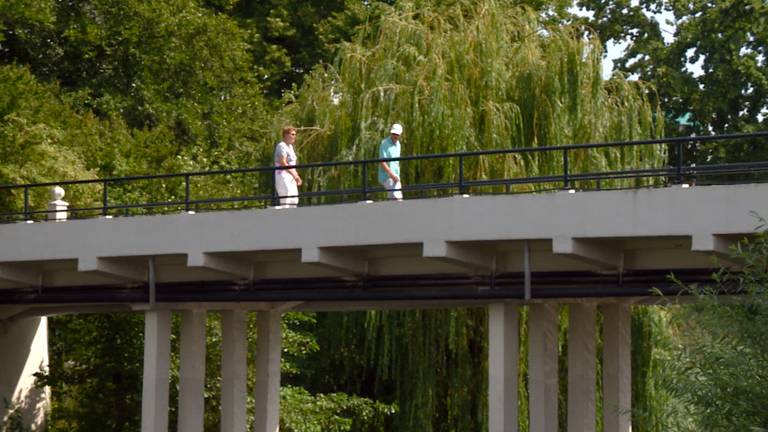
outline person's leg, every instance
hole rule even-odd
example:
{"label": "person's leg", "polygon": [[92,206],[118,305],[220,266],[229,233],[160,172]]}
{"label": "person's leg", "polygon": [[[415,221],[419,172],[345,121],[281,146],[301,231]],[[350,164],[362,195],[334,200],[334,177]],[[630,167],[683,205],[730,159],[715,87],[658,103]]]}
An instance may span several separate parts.
{"label": "person's leg", "polygon": [[401,201],[403,199],[402,184],[400,181],[393,183],[392,189],[394,189],[391,193],[391,198]]}
{"label": "person's leg", "polygon": [[276,190],[279,200],[281,206],[286,206],[288,203],[288,196],[291,195],[289,188],[288,176],[284,176],[279,173],[275,173],[275,184]]}
{"label": "person's leg", "polygon": [[387,191],[387,195],[389,199],[402,200],[403,196],[402,191],[397,189],[402,189],[401,182],[394,182],[390,177],[381,183]]}
{"label": "person's leg", "polygon": [[287,192],[288,197],[286,199],[286,205],[289,207],[294,208],[298,206],[299,199],[298,194],[298,187],[294,179],[291,177],[287,183]]}

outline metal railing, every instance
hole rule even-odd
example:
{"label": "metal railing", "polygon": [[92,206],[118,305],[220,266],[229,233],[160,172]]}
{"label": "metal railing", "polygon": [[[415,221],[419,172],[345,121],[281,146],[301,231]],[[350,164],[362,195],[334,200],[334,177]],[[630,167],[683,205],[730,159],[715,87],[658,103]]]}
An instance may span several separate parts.
{"label": "metal railing", "polygon": [[[352,169],[338,184],[358,184],[354,187],[300,192],[301,205],[361,201],[366,201],[388,192],[383,186],[371,186],[371,178],[380,162],[395,161],[417,163],[425,162],[455,166],[455,172],[447,181],[406,183],[401,189],[408,197],[477,194],[522,192],[515,187],[525,186],[524,191],[541,191],[557,189],[595,189],[663,186],[688,182],[707,184],[734,182],[744,183],[768,180],[768,132],[757,133],[668,138],[648,140],[489,150],[408,156],[397,158],[299,164],[293,167],[302,171]],[[15,185],[0,185],[0,223],[6,222],[43,220],[52,210],[39,208],[39,197],[55,186],[63,186],[81,205],[67,208],[71,218],[201,211],[234,208],[266,207],[276,204],[278,198],[274,189],[274,172],[282,168],[264,167],[62,181]],[[467,163],[475,158],[513,155],[556,158],[555,171],[539,175],[515,177],[473,178],[467,176]],[[599,171],[580,171],[574,168],[573,156],[585,151],[614,148],[621,151],[631,147],[640,148],[645,146],[657,146],[658,155],[666,153],[666,161],[658,166],[629,166]],[[703,151],[700,147],[712,144],[706,151],[740,145],[752,146],[743,155],[753,155],[755,149],[764,149],[764,160],[741,160],[695,163],[703,158],[685,154]],[[246,176],[242,184],[254,184],[254,194],[227,196],[210,190],[226,188],[226,183],[236,176]],[[132,195],[144,196],[156,194],[158,190],[167,192],[167,198],[133,201]],[[132,191],[130,187],[143,182],[160,182],[153,186],[140,187]],[[222,179],[218,183],[198,184],[210,178]],[[71,193],[76,188],[85,189],[75,194]],[[302,176],[308,178],[310,185],[314,176]]]}

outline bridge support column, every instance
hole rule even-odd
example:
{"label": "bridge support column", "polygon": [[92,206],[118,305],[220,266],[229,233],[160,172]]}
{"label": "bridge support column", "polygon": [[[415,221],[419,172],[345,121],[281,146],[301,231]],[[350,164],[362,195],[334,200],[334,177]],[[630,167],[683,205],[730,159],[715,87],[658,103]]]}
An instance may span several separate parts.
{"label": "bridge support column", "polygon": [[144,363],[142,397],[142,409],[141,432],[163,432],[168,430],[169,373],[170,359],[171,312],[166,310],[150,310],[145,313],[144,356]]}
{"label": "bridge support column", "polygon": [[629,412],[631,405],[631,307],[626,304],[611,304],[601,306],[603,317],[603,361],[604,431],[609,432],[631,432],[631,416]]}
{"label": "bridge support column", "polygon": [[595,403],[596,385],[596,304],[569,304],[568,351],[568,397],[567,432],[594,432],[596,428],[596,407]]}
{"label": "bridge support column", "polygon": [[519,350],[519,315],[518,304],[496,303],[489,306],[489,316],[488,327],[489,331],[488,388],[489,432],[514,432],[518,430],[518,372]]}
{"label": "bridge support column", "polygon": [[178,423],[178,430],[188,432],[202,432],[204,424],[204,396],[205,374],[206,340],[206,321],[207,313],[203,310],[186,310],[181,313],[180,362],[179,370]]}
{"label": "bridge support column", "polygon": [[235,310],[222,311],[222,327],[221,394],[221,432],[245,432],[247,427],[246,403],[247,399],[247,340],[246,336],[247,320],[247,315],[245,311]]}
{"label": "bridge support column", "polygon": [[534,304],[530,305],[528,324],[529,348],[529,422],[531,431],[544,432],[558,432],[558,304],[546,304]]}
{"label": "bridge support column", "polygon": [[258,313],[257,324],[256,371],[256,378],[254,387],[255,409],[255,421],[254,432],[277,432],[279,428],[280,374],[281,342],[280,311],[264,311]]}
{"label": "bridge support column", "polygon": [[[34,431],[43,430],[45,426],[45,415],[50,407],[50,388],[39,389],[34,386],[35,379],[33,374],[41,370],[47,370],[48,364],[48,342],[47,317],[23,319],[9,323],[0,326],[0,358],[0,425],[9,415],[20,415],[22,421]],[[10,402],[10,406],[6,408],[4,401]]]}

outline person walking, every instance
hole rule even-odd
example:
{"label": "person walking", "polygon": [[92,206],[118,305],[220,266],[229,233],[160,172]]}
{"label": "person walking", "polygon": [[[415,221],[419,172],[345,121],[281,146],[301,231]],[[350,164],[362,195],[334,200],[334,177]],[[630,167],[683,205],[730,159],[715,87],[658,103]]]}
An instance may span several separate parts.
{"label": "person walking", "polygon": [[[402,186],[400,175],[400,170],[399,161],[392,161],[386,162],[382,161],[379,165],[378,170],[378,182],[387,189],[389,199],[394,199],[400,201],[403,199]],[[401,153],[401,145],[399,140],[403,130],[402,124],[394,123],[390,130],[390,135],[382,140],[379,146],[378,156],[380,159],[399,158]]]}
{"label": "person walking", "polygon": [[[302,185],[302,180],[295,168],[288,168],[284,169],[276,169],[274,173],[275,181],[275,187],[282,207],[293,208],[297,207],[299,201],[298,194],[298,187]],[[297,157],[294,148],[297,133],[296,128],[289,126],[285,126],[282,130],[282,140],[276,145],[274,155],[274,162],[276,167],[280,167],[293,166],[297,164]]]}

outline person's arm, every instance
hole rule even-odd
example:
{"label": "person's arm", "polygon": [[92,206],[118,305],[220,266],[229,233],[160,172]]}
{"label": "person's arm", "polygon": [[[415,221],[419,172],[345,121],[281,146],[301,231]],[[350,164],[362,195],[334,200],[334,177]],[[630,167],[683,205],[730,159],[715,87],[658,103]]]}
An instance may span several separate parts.
{"label": "person's arm", "polygon": [[380,162],[381,166],[388,175],[392,180],[395,183],[399,181],[399,176],[396,175],[390,168],[386,162]]}
{"label": "person's arm", "polygon": [[[302,182],[302,180],[295,168],[291,168],[287,170],[289,174],[293,177],[296,182],[297,186],[301,186]],[[287,154],[284,153],[280,155],[279,165],[282,166],[289,166],[288,162],[287,161]]]}

